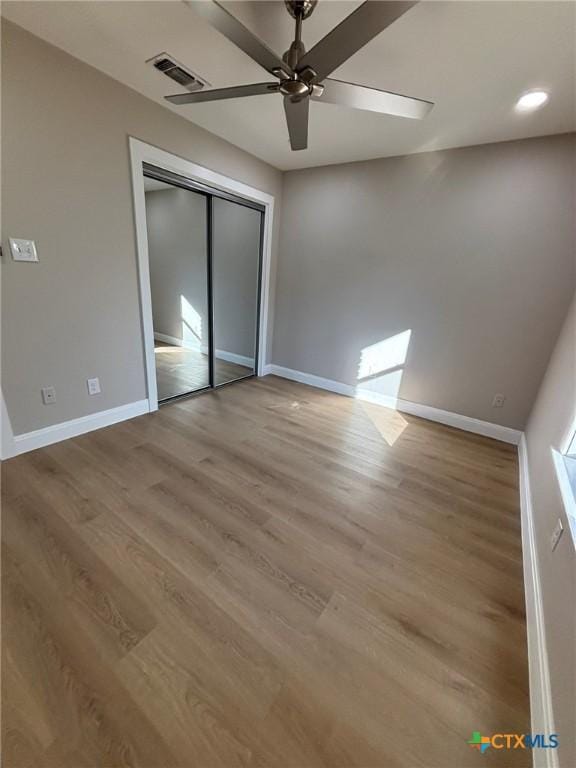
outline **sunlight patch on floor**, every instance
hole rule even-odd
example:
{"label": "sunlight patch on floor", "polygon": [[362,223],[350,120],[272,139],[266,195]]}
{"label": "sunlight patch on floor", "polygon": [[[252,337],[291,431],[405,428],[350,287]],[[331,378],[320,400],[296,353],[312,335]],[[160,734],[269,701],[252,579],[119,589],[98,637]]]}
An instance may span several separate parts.
{"label": "sunlight patch on floor", "polygon": [[396,410],[384,406],[366,402],[362,402],[362,408],[382,437],[389,446],[393,446],[409,425],[408,421]]}

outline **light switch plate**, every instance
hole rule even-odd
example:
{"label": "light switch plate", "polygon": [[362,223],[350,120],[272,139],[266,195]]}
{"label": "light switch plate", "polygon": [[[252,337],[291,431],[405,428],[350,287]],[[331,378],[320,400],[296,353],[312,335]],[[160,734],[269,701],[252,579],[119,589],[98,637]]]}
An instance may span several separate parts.
{"label": "light switch plate", "polygon": [[9,238],[10,248],[12,255],[13,261],[38,262],[38,255],[36,250],[35,241],[16,238]]}

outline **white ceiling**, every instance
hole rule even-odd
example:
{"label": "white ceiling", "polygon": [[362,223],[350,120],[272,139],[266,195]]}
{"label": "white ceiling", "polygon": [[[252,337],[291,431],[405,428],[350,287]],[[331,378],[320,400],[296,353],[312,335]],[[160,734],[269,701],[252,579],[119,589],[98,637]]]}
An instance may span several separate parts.
{"label": "white ceiling", "polygon": [[[575,2],[474,1],[421,2],[334,72],[335,77],[434,101],[436,106],[427,118],[421,122],[357,111],[326,104],[312,103],[308,150],[293,153],[289,147],[281,96],[273,95],[173,108],[162,100],[163,95],[183,90],[143,62],[165,50],[217,87],[269,80],[268,74],[179,0],[114,2],[88,1],[2,2],[2,15],[165,106],[279,168],[290,169],[572,131],[576,129]],[[227,2],[226,6],[279,53],[286,49],[293,35],[292,21],[278,0]],[[314,14],[304,25],[304,41],[309,48],[360,3],[341,0],[321,0]],[[550,92],[549,104],[531,114],[516,114],[513,104],[523,91],[542,87]]]}

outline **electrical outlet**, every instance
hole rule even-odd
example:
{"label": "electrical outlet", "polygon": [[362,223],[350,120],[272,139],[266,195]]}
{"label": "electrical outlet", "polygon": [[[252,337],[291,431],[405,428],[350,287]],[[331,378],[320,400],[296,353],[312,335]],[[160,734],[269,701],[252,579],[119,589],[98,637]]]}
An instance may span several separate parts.
{"label": "electrical outlet", "polygon": [[503,407],[506,399],[506,396],[503,394],[495,394],[492,403],[492,407],[497,408]]}
{"label": "electrical outlet", "polygon": [[56,402],[56,396],[55,387],[51,386],[41,388],[42,400],[45,405],[52,404]]}
{"label": "electrical outlet", "polygon": [[554,551],[561,537],[563,532],[563,527],[562,522],[559,518],[558,520],[551,537],[551,550]]}
{"label": "electrical outlet", "polygon": [[87,380],[87,384],[88,392],[91,396],[92,395],[100,394],[101,392],[99,378],[92,378]]}

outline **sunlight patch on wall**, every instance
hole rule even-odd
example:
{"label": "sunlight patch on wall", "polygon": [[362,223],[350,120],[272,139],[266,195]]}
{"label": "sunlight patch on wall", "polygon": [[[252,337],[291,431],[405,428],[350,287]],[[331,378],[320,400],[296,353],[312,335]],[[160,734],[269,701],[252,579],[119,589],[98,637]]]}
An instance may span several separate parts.
{"label": "sunlight patch on wall", "polygon": [[388,408],[396,409],[408,350],[412,331],[409,329],[400,333],[366,347],[361,350],[355,392],[355,396],[359,399],[377,404],[375,408],[366,408],[367,413],[380,433],[389,445],[393,445],[408,425],[405,419],[396,412],[379,411],[376,407],[384,405]]}
{"label": "sunlight patch on wall", "polygon": [[405,331],[366,347],[361,352],[357,378],[359,382],[382,372],[397,368],[404,365],[406,358],[411,335],[411,329]]}
{"label": "sunlight patch on wall", "polygon": [[200,315],[183,295],[180,296],[181,304],[182,338],[185,347],[200,348],[202,340],[202,319]]}

